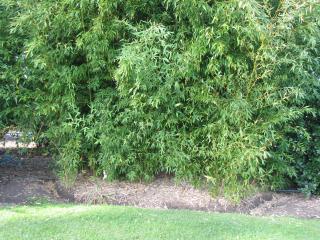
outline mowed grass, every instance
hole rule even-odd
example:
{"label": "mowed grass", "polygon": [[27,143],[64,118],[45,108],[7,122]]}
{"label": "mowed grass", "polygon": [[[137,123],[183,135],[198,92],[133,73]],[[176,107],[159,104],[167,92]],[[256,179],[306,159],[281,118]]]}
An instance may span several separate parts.
{"label": "mowed grass", "polygon": [[235,214],[218,214],[189,211],[167,210],[151,210],[128,207],[109,206],[67,205],[43,205],[39,206],[31,206],[9,207],[0,209],[0,240],[72,240],[139,239],[179,239],[183,240],[190,239],[194,240],[209,239],[221,239],[248,240],[257,239],[261,240],[266,239],[295,239],[320,240],[320,221],[314,220],[305,220],[289,218],[257,217]]}

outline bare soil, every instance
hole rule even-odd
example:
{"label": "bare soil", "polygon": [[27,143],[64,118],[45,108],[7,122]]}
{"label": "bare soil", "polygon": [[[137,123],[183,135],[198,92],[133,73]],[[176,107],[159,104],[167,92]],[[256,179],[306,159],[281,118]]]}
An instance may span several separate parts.
{"label": "bare soil", "polygon": [[[0,205],[15,204],[24,204],[33,203],[39,201],[64,202],[68,201],[69,199],[61,196],[58,192],[59,186],[57,186],[57,179],[49,167],[50,166],[51,158],[42,156],[21,156],[15,153],[5,153],[2,151],[0,155]],[[11,157],[6,162],[2,161],[4,155]]]}
{"label": "bare soil", "polygon": [[267,215],[272,216],[289,216],[303,218],[311,218],[320,219],[320,198],[314,197],[307,199],[304,195],[300,194],[273,194],[272,201],[267,201],[255,208],[250,211],[251,215],[263,216]]}
{"label": "bare soil", "polygon": [[172,177],[167,176],[163,176],[150,183],[110,182],[85,175],[80,175],[71,190],[66,190],[59,182],[53,173],[50,169],[51,161],[51,157],[37,156],[24,156],[14,155],[15,161],[11,164],[1,164],[1,159],[4,153],[0,153],[0,205],[15,204],[29,204],[39,200],[43,200],[60,203],[63,202],[73,202],[89,204],[104,204],[127,205],[145,208],[178,209],[186,209],[215,212],[235,212],[261,216],[287,216],[303,218],[315,218],[320,219],[320,198],[315,198],[306,199],[302,194],[279,194],[270,192],[257,194],[240,202],[239,204],[235,204],[222,197],[213,198],[205,188],[198,189],[185,182],[176,183]]}

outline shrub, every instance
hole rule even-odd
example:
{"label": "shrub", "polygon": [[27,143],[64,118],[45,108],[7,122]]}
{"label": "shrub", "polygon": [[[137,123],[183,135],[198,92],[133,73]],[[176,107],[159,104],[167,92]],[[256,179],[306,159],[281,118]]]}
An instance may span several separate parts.
{"label": "shrub", "polygon": [[[319,192],[319,176],[315,168],[319,158],[317,146],[319,83],[319,20],[320,6],[316,0],[298,1],[258,0],[242,1],[169,0],[163,1],[115,1],[69,0],[53,1],[43,0],[36,3],[26,0],[19,4],[19,12],[12,24],[12,34],[22,33],[28,37],[22,51],[26,54],[26,68],[28,72],[24,92],[19,98],[19,103],[29,107],[24,121],[19,121],[20,125],[32,121],[28,126],[50,139],[55,152],[60,156],[59,164],[64,173],[69,175],[82,167],[89,167],[99,174],[106,170],[109,178],[151,179],[159,172],[173,173],[178,178],[200,182],[205,178],[218,189],[230,195],[240,197],[253,186],[266,186],[274,189],[294,183],[311,192]],[[14,1],[2,1],[4,5]]]}
{"label": "shrub", "polygon": [[[24,35],[18,32],[10,34],[10,27],[11,19],[17,15],[17,6],[14,4],[9,4],[5,5],[0,2],[0,83],[0,129],[8,130],[5,128],[16,125],[19,115],[23,114],[22,106],[18,102],[22,94],[21,89],[26,85],[24,76],[25,72],[24,65],[24,57],[22,52],[22,48]],[[6,132],[0,131],[0,138]]]}

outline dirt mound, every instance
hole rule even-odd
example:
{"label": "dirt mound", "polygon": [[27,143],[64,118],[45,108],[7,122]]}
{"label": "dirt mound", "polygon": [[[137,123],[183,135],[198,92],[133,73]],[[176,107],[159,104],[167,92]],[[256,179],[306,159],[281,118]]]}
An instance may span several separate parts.
{"label": "dirt mound", "polygon": [[260,205],[267,201],[271,201],[273,197],[271,193],[261,193],[244,200],[239,204],[235,204],[222,197],[217,198],[213,198],[206,189],[197,189],[187,183],[175,183],[173,179],[169,177],[161,177],[150,183],[111,182],[107,182],[100,179],[95,179],[84,177],[80,177],[73,188],[75,200],[82,203],[89,203],[102,204],[104,203],[120,205],[128,205],[145,208],[185,209],[218,212],[231,212],[250,213],[251,210],[256,208]]}
{"label": "dirt mound", "polygon": [[293,194],[261,193],[255,195],[242,201],[238,204],[234,204],[222,197],[217,198],[213,198],[206,189],[197,189],[187,183],[182,183],[176,184],[172,178],[168,177],[161,177],[150,183],[108,182],[96,178],[80,177],[73,188],[73,192],[75,201],[90,204],[104,204],[127,205],[146,208],[183,209],[197,210],[215,212],[235,212],[259,216],[287,216],[307,218],[320,218],[320,198],[315,198],[307,199],[301,194]]}

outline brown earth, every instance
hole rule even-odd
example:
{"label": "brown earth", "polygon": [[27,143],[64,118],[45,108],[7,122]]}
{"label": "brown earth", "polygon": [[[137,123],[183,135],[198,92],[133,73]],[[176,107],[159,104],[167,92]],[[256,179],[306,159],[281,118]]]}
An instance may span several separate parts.
{"label": "brown earth", "polygon": [[234,204],[222,197],[216,198],[212,198],[206,189],[197,189],[187,183],[176,183],[171,177],[163,176],[150,183],[108,182],[101,179],[80,175],[72,189],[67,191],[59,182],[50,169],[51,162],[51,158],[42,156],[20,156],[16,154],[14,156],[16,160],[12,164],[6,165],[0,165],[0,205],[15,204],[27,204],[36,202],[42,200],[58,203],[69,202],[73,202],[89,204],[105,204],[128,205],[145,208],[186,209],[216,212],[236,212],[253,215],[263,216],[267,215],[276,216],[288,216],[306,218],[315,218],[320,219],[320,198],[315,198],[306,199],[302,194],[290,194],[260,193],[244,200],[238,204]]}
{"label": "brown earth", "polygon": [[301,194],[280,194],[271,192],[259,193],[253,196],[243,200],[238,204],[234,204],[222,197],[213,198],[206,189],[197,189],[187,183],[182,183],[176,184],[172,178],[168,177],[161,177],[150,183],[108,182],[101,179],[84,177],[79,177],[73,190],[74,197],[77,202],[101,204],[106,203],[120,205],[128,205],[145,208],[183,209],[197,210],[215,212],[235,212],[260,216],[288,216],[306,218],[316,218],[320,219],[320,198],[314,198],[307,199]]}
{"label": "brown earth", "polygon": [[6,153],[5,155],[12,157],[5,163],[1,162],[1,156],[3,159],[4,151],[0,156],[0,205],[13,204],[26,204],[44,200],[54,202],[65,202],[69,200],[59,194],[59,187],[57,184],[57,179],[49,167],[52,158],[40,156],[34,156],[30,157],[26,156],[21,156],[16,153]]}

